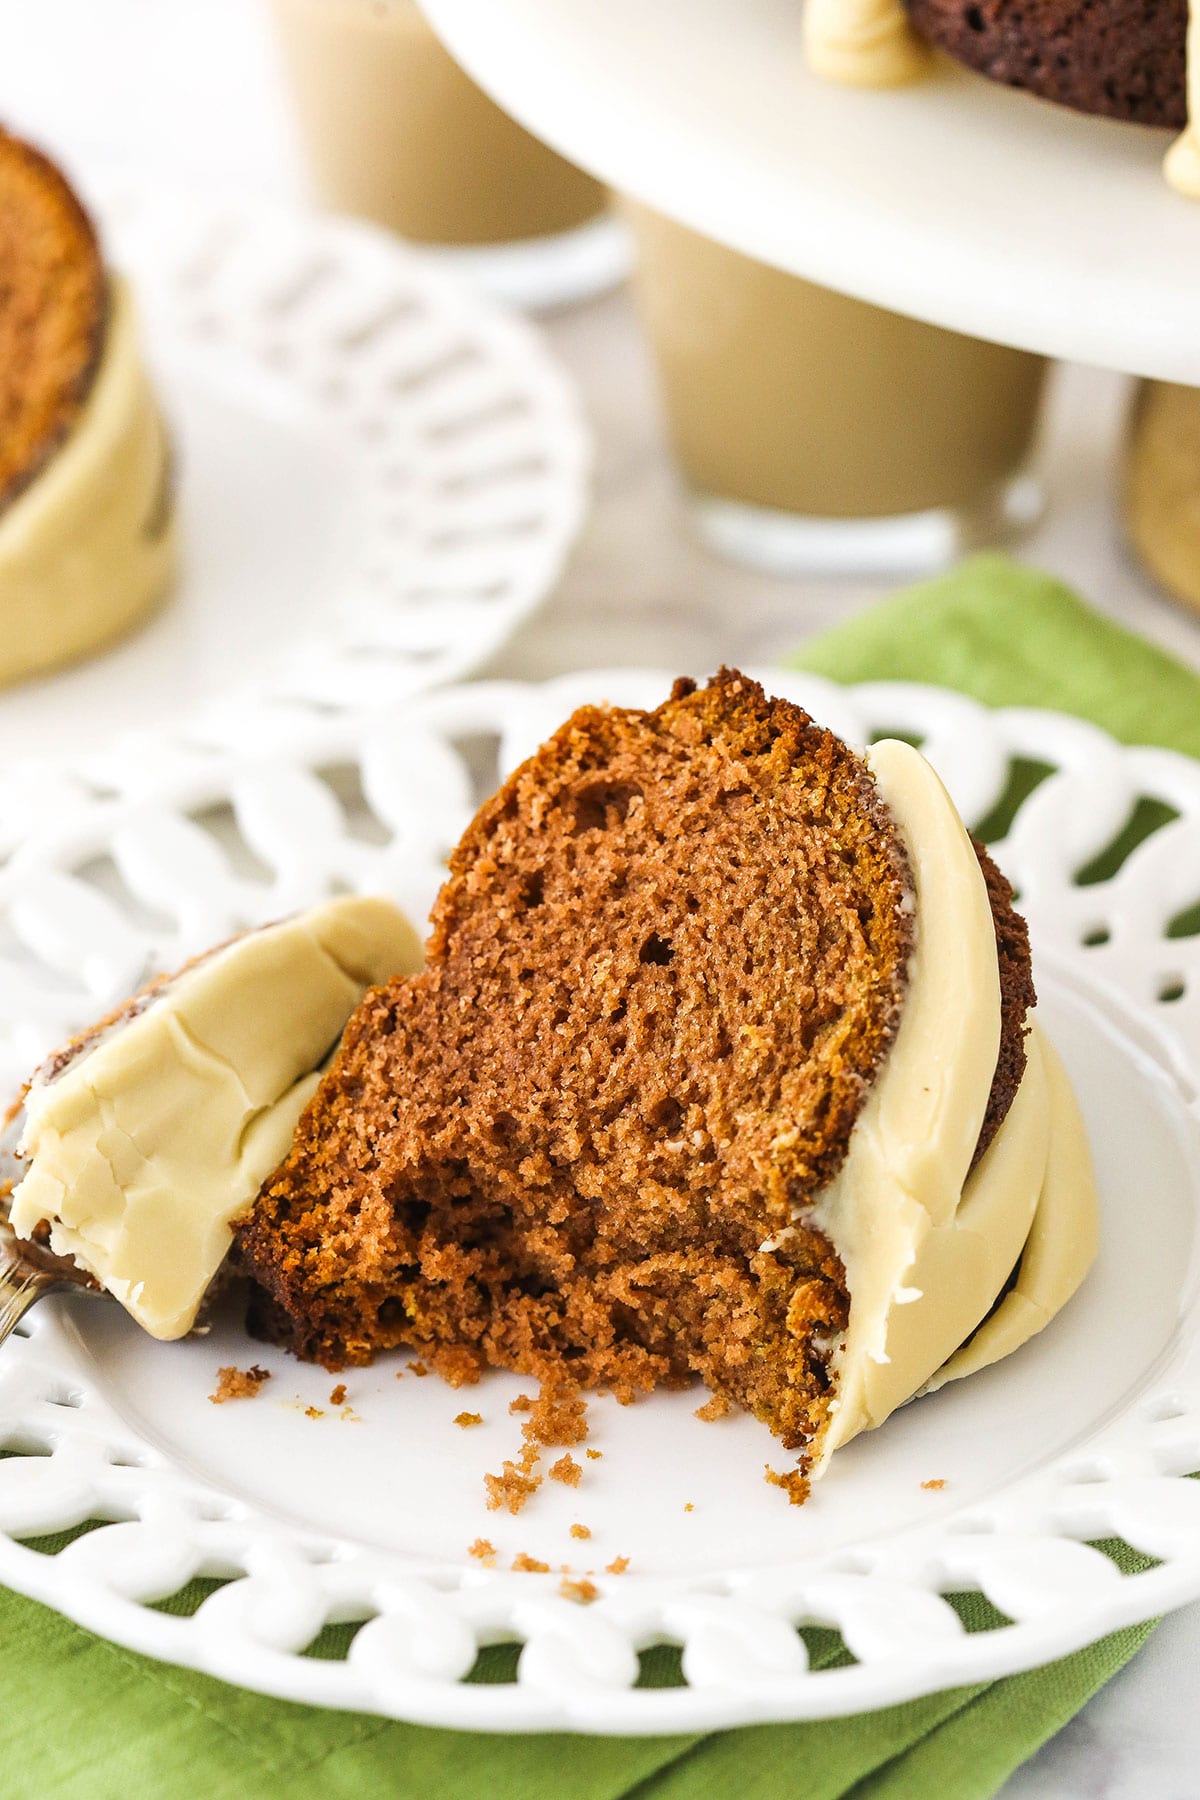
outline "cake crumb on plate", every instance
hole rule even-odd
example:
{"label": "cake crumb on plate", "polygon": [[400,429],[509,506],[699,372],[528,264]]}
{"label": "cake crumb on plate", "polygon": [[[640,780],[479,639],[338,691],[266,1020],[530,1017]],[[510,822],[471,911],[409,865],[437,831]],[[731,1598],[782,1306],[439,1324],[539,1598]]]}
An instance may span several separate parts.
{"label": "cake crumb on plate", "polygon": [[576,1539],[589,1539],[592,1534],[590,1528],[580,1523],[573,1523],[570,1528],[570,1535]]}
{"label": "cake crumb on plate", "polygon": [[932,1478],[921,1482],[920,1486],[923,1490],[932,1491],[939,1491],[945,1488],[947,1484],[945,1478]]}
{"label": "cake crumb on plate", "polygon": [[453,1422],[458,1426],[465,1429],[483,1424],[482,1415],[476,1412],[463,1411],[456,1415]]}
{"label": "cake crumb on plate", "polygon": [[571,1445],[583,1441],[588,1434],[586,1400],[576,1387],[559,1384],[544,1384],[536,1400],[530,1408],[530,1416],[522,1426],[523,1435],[531,1442],[546,1445]]}
{"label": "cake crumb on plate", "polygon": [[574,1488],[579,1485],[582,1473],[582,1467],[568,1452],[554,1463],[549,1470],[551,1478],[563,1484]]}
{"label": "cake crumb on plate", "polygon": [[497,1553],[495,1547],[490,1540],[479,1536],[468,1548],[468,1555],[479,1560],[485,1567],[494,1567]]}
{"label": "cake crumb on plate", "polygon": [[809,1479],[800,1469],[784,1472],[774,1471],[768,1463],[765,1467],[765,1479],[768,1484],[781,1488],[787,1493],[790,1504],[801,1505],[807,1499],[810,1487]]}
{"label": "cake crumb on plate", "polygon": [[559,1585],[559,1593],[564,1598],[580,1604],[589,1604],[598,1598],[600,1591],[591,1579],[564,1576]]}
{"label": "cake crumb on plate", "polygon": [[255,1397],[263,1384],[270,1379],[270,1371],[254,1363],[248,1370],[241,1370],[232,1365],[219,1367],[217,1377],[217,1387],[208,1397],[213,1404],[220,1404],[230,1400]]}
{"label": "cake crumb on plate", "polygon": [[588,1459],[595,1460],[601,1459],[603,1455],[602,1451],[590,1447],[584,1452]]}
{"label": "cake crumb on plate", "polygon": [[629,1556],[617,1556],[606,1568],[606,1573],[614,1576],[623,1574],[628,1569],[630,1560]]}
{"label": "cake crumb on plate", "polygon": [[520,1552],[513,1558],[512,1569],[518,1572],[548,1573],[551,1567],[547,1562],[539,1560],[524,1552]]}
{"label": "cake crumb on plate", "polygon": [[335,1407],[342,1407],[346,1401],[347,1390],[345,1383],[338,1383],[329,1395],[329,1404]]}
{"label": "cake crumb on plate", "polygon": [[484,1480],[488,1495],[487,1508],[494,1511],[505,1507],[511,1514],[517,1514],[541,1484],[541,1477],[528,1468],[522,1469],[515,1461],[504,1460],[500,1474],[485,1474]]}

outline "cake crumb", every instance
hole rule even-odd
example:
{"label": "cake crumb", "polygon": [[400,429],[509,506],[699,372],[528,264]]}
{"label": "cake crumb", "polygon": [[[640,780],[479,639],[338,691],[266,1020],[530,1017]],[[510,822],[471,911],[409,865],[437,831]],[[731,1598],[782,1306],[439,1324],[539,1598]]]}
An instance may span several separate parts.
{"label": "cake crumb", "polygon": [[714,1394],[702,1405],[694,1410],[694,1416],[698,1419],[705,1422],[713,1422],[727,1416],[730,1410],[730,1402],[723,1396]]}
{"label": "cake crumb", "polygon": [[534,1403],[531,1397],[525,1393],[521,1393],[510,1403],[508,1409],[510,1414],[520,1414],[532,1411]]}
{"label": "cake crumb", "polygon": [[522,1433],[529,1442],[544,1445],[571,1445],[583,1441],[587,1435],[587,1412],[584,1397],[574,1385],[544,1384],[530,1411],[530,1416],[522,1426]]}
{"label": "cake crumb", "polygon": [[625,1573],[629,1566],[629,1556],[617,1556],[606,1568],[606,1573],[616,1576]]}
{"label": "cake crumb", "polygon": [[582,1467],[568,1452],[551,1466],[549,1473],[552,1479],[571,1487],[578,1487],[582,1473]]}
{"label": "cake crumb", "polygon": [[304,1416],[311,1419],[318,1419],[325,1416],[324,1410],[311,1405],[305,1407]]}
{"label": "cake crumb", "polygon": [[548,1573],[551,1567],[547,1562],[539,1560],[523,1552],[519,1552],[513,1559],[512,1570],[520,1572]]}
{"label": "cake crumb", "polygon": [[532,1473],[530,1469],[523,1469],[511,1460],[504,1460],[500,1474],[485,1474],[484,1481],[488,1496],[487,1501],[488,1510],[498,1510],[505,1507],[513,1516],[518,1513],[541,1484],[541,1477]]}
{"label": "cake crumb", "polygon": [[580,1523],[573,1523],[570,1528],[570,1535],[576,1539],[590,1539],[592,1534],[590,1528]]}
{"label": "cake crumb", "polygon": [[781,1473],[772,1469],[768,1463],[765,1467],[765,1479],[768,1484],[781,1488],[787,1493],[790,1505],[802,1505],[808,1496],[810,1487],[809,1478],[799,1469]]}
{"label": "cake crumb", "polygon": [[340,1419],[347,1422],[362,1422],[361,1414],[360,1416],[352,1405],[346,1404],[341,1409],[339,1415]]}
{"label": "cake crumb", "polygon": [[456,1415],[453,1422],[458,1426],[465,1429],[483,1424],[482,1415],[476,1412],[463,1411]]}
{"label": "cake crumb", "polygon": [[336,1408],[345,1405],[347,1390],[344,1383],[338,1383],[331,1392],[329,1396],[329,1403]]}
{"label": "cake crumb", "polygon": [[485,1567],[494,1567],[497,1553],[495,1547],[490,1540],[479,1536],[468,1548],[468,1555],[479,1560]]}
{"label": "cake crumb", "polygon": [[588,1459],[595,1460],[601,1459],[603,1455],[602,1451],[590,1447],[584,1452]]}
{"label": "cake crumb", "polygon": [[690,1513],[694,1511],[693,1503],[689,1502],[684,1505],[683,1509],[686,1513]]}
{"label": "cake crumb", "polygon": [[945,1478],[933,1478],[921,1482],[921,1489],[929,1491],[939,1491],[945,1488],[947,1484]]}
{"label": "cake crumb", "polygon": [[559,1592],[562,1597],[579,1604],[589,1604],[597,1599],[600,1591],[589,1578],[574,1578],[564,1575],[559,1585]]}
{"label": "cake crumb", "polygon": [[429,1372],[428,1366],[422,1360],[415,1360],[409,1363],[409,1369],[414,1376],[421,1377],[427,1376]]}
{"label": "cake crumb", "polygon": [[263,1384],[270,1379],[270,1371],[255,1364],[243,1371],[232,1365],[220,1367],[217,1374],[217,1387],[208,1397],[213,1404],[220,1404],[230,1400],[255,1397]]}

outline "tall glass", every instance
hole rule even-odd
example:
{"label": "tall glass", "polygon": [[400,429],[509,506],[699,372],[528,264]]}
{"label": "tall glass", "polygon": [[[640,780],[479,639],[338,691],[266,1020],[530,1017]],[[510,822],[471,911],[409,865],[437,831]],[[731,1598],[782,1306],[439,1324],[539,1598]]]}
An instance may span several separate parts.
{"label": "tall glass", "polygon": [[739,560],[782,571],[903,570],[935,567],[972,547],[1009,536],[1036,517],[1041,498],[1030,468],[1046,368],[1045,359],[927,325],[831,292],[731,251],[638,204],[623,203],[633,226],[637,253],[635,291],[658,368],[671,440],[685,480],[697,529],[711,546]]}
{"label": "tall glass", "polygon": [[422,244],[457,248],[470,269],[489,285],[533,302],[572,298],[607,285],[621,271],[614,263],[619,244],[602,186],[534,138],[491,101],[453,61],[413,0],[272,0],[306,160],[320,204],[372,220]]}
{"label": "tall glass", "polygon": [[1123,458],[1122,495],[1125,523],[1133,548],[1146,569],[1169,594],[1200,610],[1200,390],[1162,381],[1144,380],[1137,385],[1129,420]]}

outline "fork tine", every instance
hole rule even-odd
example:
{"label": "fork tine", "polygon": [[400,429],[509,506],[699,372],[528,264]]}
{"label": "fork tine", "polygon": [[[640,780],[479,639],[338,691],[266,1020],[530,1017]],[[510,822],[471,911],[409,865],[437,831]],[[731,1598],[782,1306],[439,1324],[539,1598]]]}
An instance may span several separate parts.
{"label": "fork tine", "polygon": [[0,1345],[5,1341],[28,1309],[55,1286],[54,1278],[35,1268],[18,1256],[6,1255],[0,1263]]}

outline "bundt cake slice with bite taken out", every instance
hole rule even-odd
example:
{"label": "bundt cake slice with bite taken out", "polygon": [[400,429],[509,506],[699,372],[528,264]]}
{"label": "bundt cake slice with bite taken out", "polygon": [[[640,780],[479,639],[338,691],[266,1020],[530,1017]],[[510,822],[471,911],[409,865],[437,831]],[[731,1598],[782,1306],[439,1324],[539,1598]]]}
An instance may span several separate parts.
{"label": "bundt cake slice with bite taken out", "polygon": [[[253,1328],[333,1370],[405,1344],[459,1380],[488,1365],[620,1392],[700,1379],[755,1414],[809,1463],[916,1392],[988,1314],[1019,1259],[1040,1192],[1050,1122],[1038,1060],[1026,1057],[1026,1014],[1033,1000],[1027,939],[1004,880],[972,844],[934,772],[907,744],[879,745],[863,760],[794,705],[725,669],[703,690],[684,680],[656,711],[583,708],[485,804],[452,858],[421,972],[370,992],[350,1023],[337,1059],[302,1119],[291,1152],[236,1230],[239,1254],[256,1281]],[[961,1254],[955,1249],[955,1212],[978,1192]]]}

